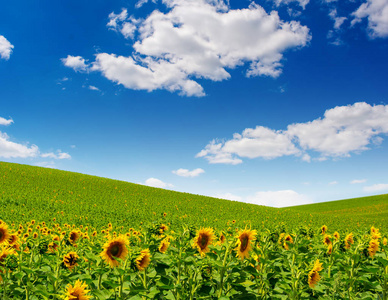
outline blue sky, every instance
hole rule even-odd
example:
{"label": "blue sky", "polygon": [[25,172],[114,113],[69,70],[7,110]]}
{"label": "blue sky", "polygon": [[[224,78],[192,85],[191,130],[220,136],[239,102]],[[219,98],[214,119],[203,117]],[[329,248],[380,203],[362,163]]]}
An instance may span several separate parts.
{"label": "blue sky", "polygon": [[301,0],[236,1],[208,0],[122,1],[60,1],[1,3],[0,15],[0,160],[61,169],[187,192],[277,207],[388,193],[387,135],[388,131],[388,0],[317,1]]}

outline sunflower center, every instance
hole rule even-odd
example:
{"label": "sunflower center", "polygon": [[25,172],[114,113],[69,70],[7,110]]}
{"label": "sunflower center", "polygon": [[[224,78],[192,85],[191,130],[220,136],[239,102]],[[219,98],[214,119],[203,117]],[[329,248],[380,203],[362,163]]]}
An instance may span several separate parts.
{"label": "sunflower center", "polygon": [[70,239],[74,241],[76,238],[76,234],[75,233],[71,233],[70,238]]}
{"label": "sunflower center", "polygon": [[208,240],[206,236],[202,236],[200,240],[200,248],[202,249],[206,248],[207,244],[208,244]]}
{"label": "sunflower center", "polygon": [[121,249],[119,245],[113,245],[110,249],[110,251],[112,255],[113,256],[118,257],[121,251],[120,251]]}
{"label": "sunflower center", "polygon": [[2,241],[4,236],[3,231],[0,230],[0,243]]}
{"label": "sunflower center", "polygon": [[241,240],[240,238],[241,243],[240,250],[241,248],[241,252],[242,252],[246,250],[248,246],[249,240],[247,236],[244,236],[244,238],[243,236]]}

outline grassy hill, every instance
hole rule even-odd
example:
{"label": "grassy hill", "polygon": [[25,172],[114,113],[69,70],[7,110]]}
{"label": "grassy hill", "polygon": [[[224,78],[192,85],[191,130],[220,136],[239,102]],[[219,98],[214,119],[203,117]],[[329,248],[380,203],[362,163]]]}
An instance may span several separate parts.
{"label": "grassy hill", "polygon": [[179,228],[184,224],[198,226],[209,226],[219,229],[224,229],[234,222],[240,227],[251,226],[263,230],[270,230],[280,224],[290,228],[307,225],[320,226],[324,224],[336,230],[346,230],[366,229],[373,225],[384,230],[388,229],[388,225],[384,221],[388,219],[388,195],[376,196],[306,205],[279,209],[166,190],[115,180],[65,171],[4,162],[0,162],[0,218],[9,223],[27,222],[33,219],[38,222],[51,221],[55,218],[55,222],[74,224],[78,226],[82,224],[97,227],[110,222],[116,227],[122,227],[126,230],[130,227],[138,228],[145,223],[159,220],[163,213],[167,214],[166,220],[172,228]]}

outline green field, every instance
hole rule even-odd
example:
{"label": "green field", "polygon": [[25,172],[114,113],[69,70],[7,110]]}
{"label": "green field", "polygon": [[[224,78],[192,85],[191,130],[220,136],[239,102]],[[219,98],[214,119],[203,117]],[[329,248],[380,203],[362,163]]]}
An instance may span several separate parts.
{"label": "green field", "polygon": [[76,225],[85,224],[96,226],[103,221],[119,226],[138,228],[141,224],[158,219],[162,213],[167,213],[170,226],[180,228],[182,223],[197,226],[209,226],[219,229],[226,229],[234,220],[239,227],[250,226],[257,229],[271,229],[281,224],[290,229],[305,225],[334,227],[338,230],[347,231],[369,228],[373,225],[384,231],[388,230],[388,195],[384,195],[306,205],[279,209],[166,190],[121,181],[64,171],[11,163],[0,162],[0,196],[1,218],[8,223],[27,222],[33,219],[39,222],[49,220],[55,217],[58,223],[70,222]]}
{"label": "green field", "polygon": [[52,169],[0,162],[0,299],[53,300],[138,300],[155,299],[159,300],[216,299],[228,300],[241,299],[306,299],[388,299],[388,250],[387,229],[388,195],[351,199],[277,209],[273,208],[148,187],[131,183]]}

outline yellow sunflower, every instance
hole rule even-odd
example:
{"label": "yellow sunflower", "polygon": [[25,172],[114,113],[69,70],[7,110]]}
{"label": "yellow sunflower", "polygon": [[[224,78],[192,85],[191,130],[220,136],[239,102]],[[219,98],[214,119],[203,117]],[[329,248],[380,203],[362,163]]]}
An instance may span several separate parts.
{"label": "yellow sunflower", "polygon": [[8,243],[8,241],[10,237],[10,235],[8,231],[8,225],[4,222],[0,224],[0,245],[3,244]]}
{"label": "yellow sunflower", "polygon": [[328,228],[326,225],[323,225],[321,228],[321,234],[323,235],[327,232]]}
{"label": "yellow sunflower", "polygon": [[8,244],[11,245],[13,245],[17,243],[19,239],[17,235],[18,234],[10,234],[10,236],[8,240]]}
{"label": "yellow sunflower", "polygon": [[328,246],[328,245],[332,244],[331,239],[332,238],[331,235],[325,234],[323,239],[323,243]]}
{"label": "yellow sunflower", "polygon": [[170,244],[168,238],[166,238],[162,240],[158,249],[160,251],[158,252],[164,253],[166,252]]}
{"label": "yellow sunflower", "polygon": [[380,245],[379,241],[376,239],[371,239],[369,243],[368,252],[369,252],[369,256],[373,258],[376,253],[379,249],[379,245]]}
{"label": "yellow sunflower", "polygon": [[333,246],[332,244],[329,244],[327,250],[327,254],[330,255],[332,254]]}
{"label": "yellow sunflower", "polygon": [[105,243],[103,247],[103,251],[100,255],[104,261],[110,265],[110,267],[116,267],[119,265],[119,261],[116,260],[117,258],[122,260],[126,259],[127,255],[128,255],[128,251],[127,247],[129,243],[127,239],[124,235],[121,235],[117,237],[112,239],[111,239]]}
{"label": "yellow sunflower", "polygon": [[79,280],[77,280],[73,286],[69,284],[67,285],[64,300],[88,300],[93,297],[92,296],[87,294],[91,291],[86,288],[88,288],[87,284]]}
{"label": "yellow sunflower", "polygon": [[387,238],[384,238],[383,241],[383,245],[386,246],[387,244]]}
{"label": "yellow sunflower", "polygon": [[209,250],[208,246],[211,244],[214,237],[214,233],[212,228],[200,228],[202,229],[198,230],[192,246],[193,248],[197,248],[202,257],[203,256],[209,251]]}
{"label": "yellow sunflower", "polygon": [[284,249],[289,250],[289,244],[293,244],[294,243],[292,238],[291,235],[287,234],[284,238],[284,242],[283,245]]}
{"label": "yellow sunflower", "polygon": [[353,234],[351,233],[349,234],[345,237],[344,243],[345,241],[345,249],[349,249],[354,242],[353,238]]}
{"label": "yellow sunflower", "polygon": [[70,252],[64,256],[63,261],[64,265],[69,269],[71,270],[72,269],[76,266],[78,265],[78,259],[79,257],[76,252]]}
{"label": "yellow sunflower", "polygon": [[308,283],[310,288],[314,288],[316,284],[320,281],[321,277],[320,278],[319,272],[323,270],[322,266],[322,262],[321,264],[318,259],[317,259],[311,271],[309,272],[308,277]]}
{"label": "yellow sunflower", "polygon": [[1,246],[0,253],[0,265],[1,265],[5,258],[9,255],[15,254],[15,250],[13,248],[6,246],[2,245],[4,246]]}
{"label": "yellow sunflower", "polygon": [[334,236],[336,240],[339,240],[340,239],[340,235],[337,231],[332,235]]}
{"label": "yellow sunflower", "polygon": [[242,231],[240,231],[238,237],[237,242],[237,246],[234,250],[237,252],[236,257],[238,257],[238,256],[242,259],[250,257],[249,256],[249,251],[251,250],[251,246],[252,242],[256,239],[257,231],[255,230],[251,230],[245,229]]}
{"label": "yellow sunflower", "polygon": [[74,244],[80,237],[80,232],[77,230],[72,230],[69,235],[69,239],[70,243]]}
{"label": "yellow sunflower", "polygon": [[146,267],[147,268],[150,263],[150,254],[149,249],[145,249],[141,251],[139,256],[136,258],[135,263],[136,261],[136,266],[139,271],[143,271]]}

